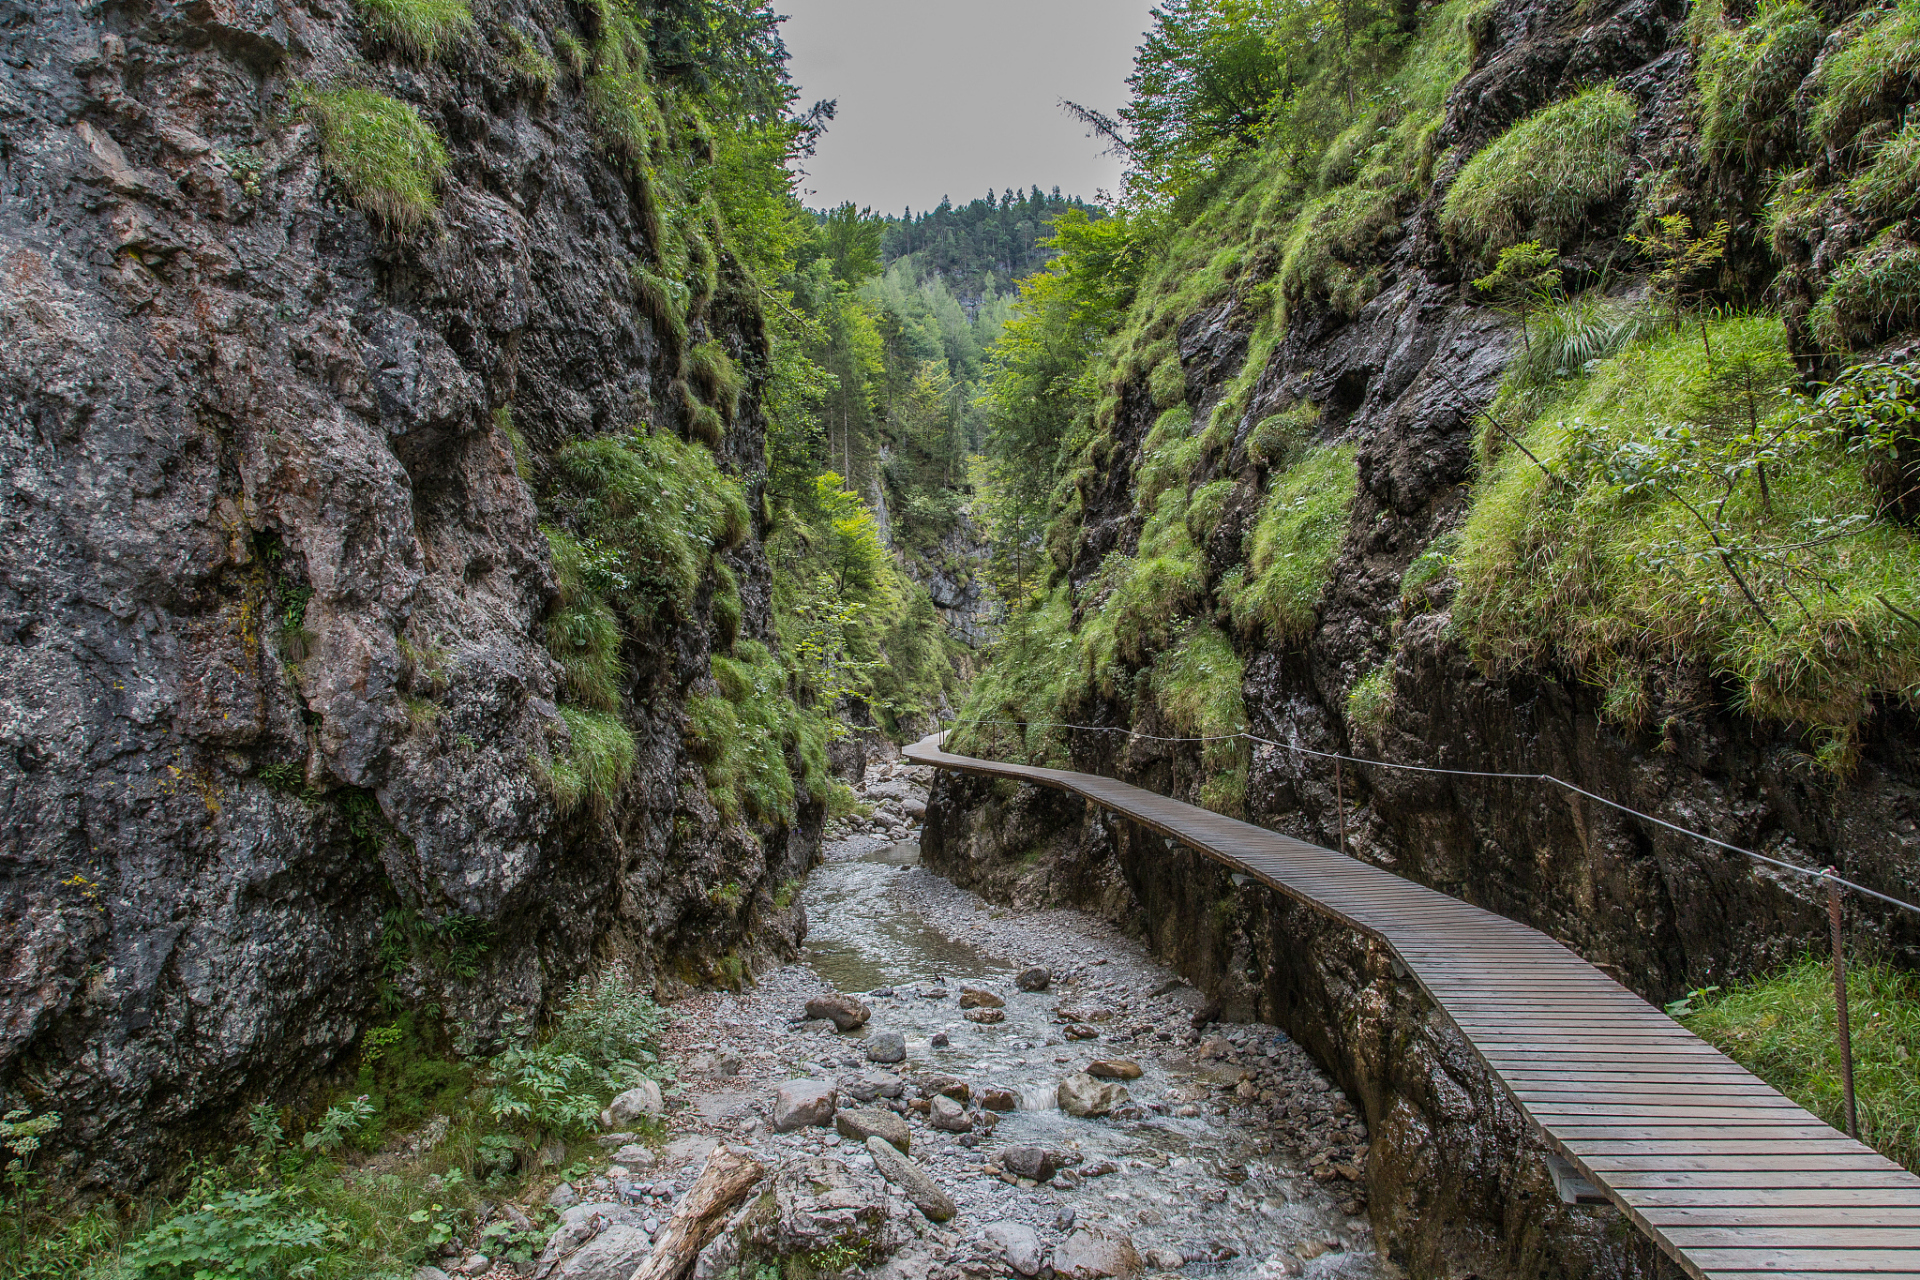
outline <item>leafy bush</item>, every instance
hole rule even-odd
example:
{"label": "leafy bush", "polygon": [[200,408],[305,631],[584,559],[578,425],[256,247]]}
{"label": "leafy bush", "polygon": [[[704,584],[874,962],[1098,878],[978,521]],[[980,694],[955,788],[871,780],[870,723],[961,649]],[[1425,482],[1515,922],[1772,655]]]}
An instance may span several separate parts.
{"label": "leafy bush", "polygon": [[1245,635],[1264,629],[1272,641],[1293,641],[1304,637],[1316,619],[1318,606],[1347,527],[1347,513],[1357,488],[1358,470],[1351,446],[1311,446],[1293,467],[1273,477],[1260,519],[1251,534],[1246,578],[1233,590],[1221,590],[1236,625]]}
{"label": "leafy bush", "polygon": [[411,230],[432,216],[438,208],[437,187],[451,163],[440,137],[413,106],[368,89],[344,88],[312,94],[308,101],[318,120],[324,165],[344,184],[354,203],[400,232]]}
{"label": "leafy bush", "polygon": [[[1832,971],[1827,957],[1809,955],[1778,975],[1695,995],[1675,1010],[1687,1027],[1804,1107],[1837,1127],[1844,1125]],[[1858,1116],[1863,1140],[1910,1170],[1920,1173],[1920,1053],[1920,987],[1913,975],[1884,964],[1860,963],[1856,958],[1848,965],[1848,998],[1854,1057]]]}
{"label": "leafy bush", "polygon": [[1777,137],[1791,137],[1796,123],[1791,103],[1825,38],[1825,26],[1804,0],[1763,0],[1745,26],[1734,28],[1717,27],[1703,42],[1696,73],[1701,99],[1701,134],[1710,156],[1722,162],[1734,159],[1752,163]]}
{"label": "leafy bush", "polygon": [[658,1075],[658,1040],[666,1018],[649,997],[621,978],[606,974],[596,981],[582,981],[571,988],[552,1035],[542,1043],[515,1046],[492,1058],[487,1067],[489,1112],[501,1121],[546,1133],[572,1135],[590,1131],[606,1101],[644,1077]]}
{"label": "leafy bush", "polygon": [[1808,323],[1815,337],[1830,350],[1864,346],[1890,333],[1909,327],[1920,319],[1920,246],[1902,235],[1899,228],[1889,228],[1833,274],[1826,291],[1809,314]]}
{"label": "leafy bush", "polygon": [[1920,88],[1920,0],[1906,0],[1879,13],[1857,37],[1826,59],[1818,75],[1818,93],[1808,124],[1817,138],[1831,148],[1848,143],[1860,126],[1877,112],[1911,100]]}
{"label": "leafy bush", "polygon": [[421,58],[436,59],[444,50],[475,34],[475,22],[468,0],[357,0],[370,26],[386,40]]}
{"label": "leafy bush", "polygon": [[293,1280],[314,1275],[319,1262],[342,1242],[340,1226],[315,1212],[298,1190],[245,1190],[220,1191],[196,1210],[176,1216],[130,1244],[123,1255],[123,1274],[130,1280]]}
{"label": "leafy bush", "polygon": [[1631,98],[1607,84],[1540,110],[1515,125],[1472,158],[1457,176],[1442,206],[1441,223],[1447,233],[1483,256],[1530,237],[1555,247],[1575,242],[1587,230],[1589,206],[1615,196],[1626,184],[1628,157],[1625,145],[1638,110]]}

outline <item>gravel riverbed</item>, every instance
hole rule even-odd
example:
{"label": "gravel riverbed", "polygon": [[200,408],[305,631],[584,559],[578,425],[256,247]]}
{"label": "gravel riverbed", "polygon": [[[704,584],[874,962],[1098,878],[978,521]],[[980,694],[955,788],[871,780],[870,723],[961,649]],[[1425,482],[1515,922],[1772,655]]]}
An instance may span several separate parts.
{"label": "gravel riverbed", "polygon": [[[1365,1131],[1353,1108],[1303,1051],[1275,1027],[1211,1022],[1204,997],[1104,922],[1076,911],[1005,911],[920,869],[912,830],[838,839],[803,890],[810,932],[801,962],[770,972],[742,994],[704,993],[679,1003],[664,1055],[680,1072],[668,1113],[670,1140],[644,1167],[616,1168],[581,1197],[617,1196],[664,1220],[718,1142],[752,1154],[775,1171],[805,1169],[820,1203],[850,1204],[883,1188],[885,1225],[860,1261],[887,1280],[1067,1274],[1078,1280],[1157,1273],[1228,1277],[1391,1275],[1395,1269],[1374,1253],[1364,1200]],[[858,1129],[811,1123],[778,1132],[780,1087],[796,1081],[817,1081],[815,1105],[892,1112],[911,1134],[910,1156],[954,1202],[951,1220],[935,1223],[880,1177]],[[866,787],[912,807],[924,801],[925,772],[893,764],[870,771]],[[853,996],[870,1017],[849,1031],[805,1014],[808,999],[831,993]],[[702,1256],[694,1280],[722,1277],[738,1249],[724,1240]],[[870,1048],[886,1059],[895,1036],[904,1044],[904,1061],[873,1061]],[[782,1220],[787,1248],[813,1238]],[[820,1190],[844,1176],[867,1192]]]}

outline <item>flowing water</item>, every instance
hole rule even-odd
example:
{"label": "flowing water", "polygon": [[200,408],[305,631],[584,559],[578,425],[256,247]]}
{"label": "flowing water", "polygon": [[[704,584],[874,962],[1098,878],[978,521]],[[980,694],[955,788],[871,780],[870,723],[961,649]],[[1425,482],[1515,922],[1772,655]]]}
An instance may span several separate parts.
{"label": "flowing water", "polygon": [[[1170,1044],[1067,1043],[1052,1010],[1078,999],[1076,983],[1059,981],[1047,993],[1020,992],[1011,981],[1021,962],[953,939],[892,892],[901,877],[919,876],[917,843],[888,845],[861,857],[830,861],[812,872],[806,891],[809,963],[823,981],[839,991],[862,994],[874,1011],[871,1025],[905,1033],[912,1071],[948,1073],[981,1087],[1011,1088],[1023,1101],[981,1144],[983,1154],[1010,1145],[1034,1145],[1083,1156],[1082,1170],[1110,1161],[1118,1171],[1054,1193],[1084,1226],[1095,1223],[1130,1234],[1143,1254],[1155,1248],[1181,1254],[1184,1273],[1231,1277],[1294,1274],[1370,1277],[1383,1272],[1364,1220],[1341,1213],[1333,1192],[1308,1179],[1289,1149],[1272,1141],[1258,1125],[1237,1125],[1201,1106],[1199,1115],[1151,1114],[1132,1120],[1074,1118],[1054,1103],[1057,1083],[1094,1057],[1129,1057],[1140,1063],[1145,1075],[1127,1085],[1136,1102],[1169,1112],[1181,1101],[1214,1096],[1239,1070],[1188,1060]],[[1005,1022],[984,1027],[964,1020],[957,1006],[958,983],[984,985],[1006,998]],[[950,1038],[944,1047],[930,1043],[937,1032]],[[1268,1028],[1276,1050],[1285,1038]]]}

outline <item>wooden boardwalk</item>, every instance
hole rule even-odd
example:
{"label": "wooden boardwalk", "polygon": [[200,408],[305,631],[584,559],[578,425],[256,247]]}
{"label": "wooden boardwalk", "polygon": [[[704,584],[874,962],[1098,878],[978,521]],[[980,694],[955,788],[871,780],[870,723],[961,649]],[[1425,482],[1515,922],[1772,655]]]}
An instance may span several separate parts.
{"label": "wooden boardwalk", "polygon": [[1340,854],[1099,776],[949,755],[936,734],[906,749],[915,763],[1056,787],[1172,838],[1386,944],[1554,1148],[1689,1274],[1701,1280],[1783,1280],[1868,1274],[1920,1278],[1920,1178],[1820,1121],[1554,940],[1528,927]]}

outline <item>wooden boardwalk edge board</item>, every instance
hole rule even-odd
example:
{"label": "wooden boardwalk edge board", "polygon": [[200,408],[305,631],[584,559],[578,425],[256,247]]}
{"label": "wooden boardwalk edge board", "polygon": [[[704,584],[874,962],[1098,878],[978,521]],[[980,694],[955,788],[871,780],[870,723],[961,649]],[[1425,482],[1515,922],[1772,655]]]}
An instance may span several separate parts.
{"label": "wooden boardwalk edge board", "polygon": [[1694,1280],[1746,1277],[1920,1276],[1920,1179],[1799,1107],[1558,942],[1531,928],[1354,859],[1108,778],[949,755],[935,734],[905,749],[913,763],[1057,788],[1178,842],[1384,944],[1553,1149],[1568,1160]]}

